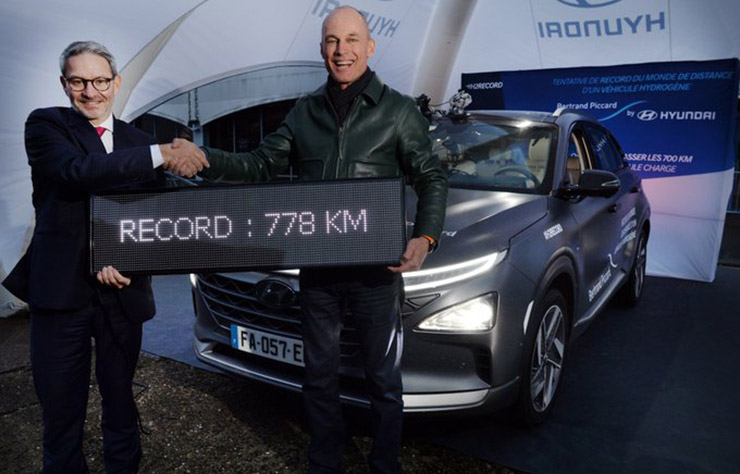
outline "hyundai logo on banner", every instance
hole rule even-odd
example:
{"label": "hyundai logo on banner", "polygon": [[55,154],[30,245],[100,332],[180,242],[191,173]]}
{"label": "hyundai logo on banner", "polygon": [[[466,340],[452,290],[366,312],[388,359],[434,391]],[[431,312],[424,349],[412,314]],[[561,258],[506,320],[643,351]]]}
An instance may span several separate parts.
{"label": "hyundai logo on banner", "polygon": [[639,120],[646,121],[652,121],[658,118],[658,114],[656,111],[652,110],[643,110],[637,113],[637,117]]}
{"label": "hyundai logo on banner", "polygon": [[663,110],[659,112],[650,109],[646,109],[637,113],[636,116],[640,121],[652,121],[656,120],[667,121],[713,121],[717,119],[717,112],[710,110]]}
{"label": "hyundai logo on banner", "polygon": [[592,8],[601,7],[609,5],[619,2],[623,0],[556,0],[562,3],[571,6],[581,8]]}
{"label": "hyundai logo on banner", "polygon": [[[533,5],[538,37],[546,39],[572,39],[618,37],[666,33],[669,26],[667,7],[668,0],[646,0],[633,4],[619,0],[551,0],[547,3]],[[613,8],[599,9],[610,5]],[[562,5],[569,7],[575,8],[563,8]]]}
{"label": "hyundai logo on banner", "polygon": [[[372,36],[377,39],[381,37],[392,38],[399,29],[401,23],[401,19],[389,17],[379,13],[364,10],[360,10],[365,17],[369,29]],[[340,6],[340,0],[317,0],[311,11],[312,14],[322,19],[330,13],[336,8]],[[390,3],[394,0],[379,0],[383,3]],[[388,9],[384,4],[383,9]]]}

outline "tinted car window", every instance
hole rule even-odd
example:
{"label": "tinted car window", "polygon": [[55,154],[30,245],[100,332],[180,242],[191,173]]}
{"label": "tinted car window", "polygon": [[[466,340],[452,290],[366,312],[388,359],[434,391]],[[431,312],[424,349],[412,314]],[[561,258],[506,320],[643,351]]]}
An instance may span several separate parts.
{"label": "tinted car window", "polygon": [[582,153],[579,151],[579,147],[576,136],[572,134],[569,139],[568,154],[566,160],[566,177],[570,183],[574,184],[578,182],[581,173],[584,168],[585,160]]}
{"label": "tinted car window", "polygon": [[600,169],[615,172],[622,168],[624,165],[621,155],[616,145],[612,140],[608,133],[600,129],[589,126],[584,127],[594,155],[594,167]]}
{"label": "tinted car window", "polygon": [[433,152],[439,159],[448,174],[450,186],[467,189],[502,190],[532,193],[541,193],[546,191],[546,177],[554,156],[557,130],[554,125],[523,120],[517,121],[490,117],[482,119],[443,120],[431,126],[430,136],[433,142]]}

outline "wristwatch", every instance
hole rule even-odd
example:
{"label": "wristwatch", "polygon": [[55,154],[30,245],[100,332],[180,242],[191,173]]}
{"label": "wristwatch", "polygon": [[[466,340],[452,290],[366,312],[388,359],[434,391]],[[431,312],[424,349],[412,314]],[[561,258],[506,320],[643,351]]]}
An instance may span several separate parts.
{"label": "wristwatch", "polygon": [[426,239],[429,243],[429,247],[428,252],[430,253],[436,250],[438,246],[438,242],[434,239],[426,234],[423,234],[419,237],[422,237]]}

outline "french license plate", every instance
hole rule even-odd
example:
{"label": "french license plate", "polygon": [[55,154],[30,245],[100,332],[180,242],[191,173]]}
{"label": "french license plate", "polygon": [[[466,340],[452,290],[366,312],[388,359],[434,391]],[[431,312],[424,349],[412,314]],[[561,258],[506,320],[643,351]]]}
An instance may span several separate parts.
{"label": "french license plate", "polygon": [[267,358],[299,366],[304,366],[303,357],[303,345],[301,340],[277,335],[257,330],[250,328],[246,328],[235,325],[231,325],[231,346],[236,349]]}

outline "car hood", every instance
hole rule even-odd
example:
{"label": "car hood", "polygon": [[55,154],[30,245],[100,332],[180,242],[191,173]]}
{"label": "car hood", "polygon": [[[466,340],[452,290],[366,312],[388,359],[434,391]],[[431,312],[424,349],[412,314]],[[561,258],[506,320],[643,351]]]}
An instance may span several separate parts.
{"label": "car hood", "polygon": [[[510,239],[544,217],[547,212],[547,196],[493,191],[470,190],[450,188],[448,198],[447,211],[443,233],[438,250],[429,256],[425,262],[424,268],[450,264],[491,253],[508,247]],[[408,232],[412,231],[417,199],[412,191],[408,191],[407,198]]]}
{"label": "car hood", "polygon": [[[447,212],[439,248],[426,258],[423,269],[430,269],[458,263],[486,255],[508,248],[510,239],[545,216],[547,212],[547,196],[505,192],[470,190],[449,188]],[[412,233],[417,200],[414,191],[409,188],[406,193],[407,229],[409,237]],[[263,272],[232,272],[225,275],[229,278],[247,281],[256,281],[264,277]],[[297,270],[282,270],[277,273],[296,276]]]}

